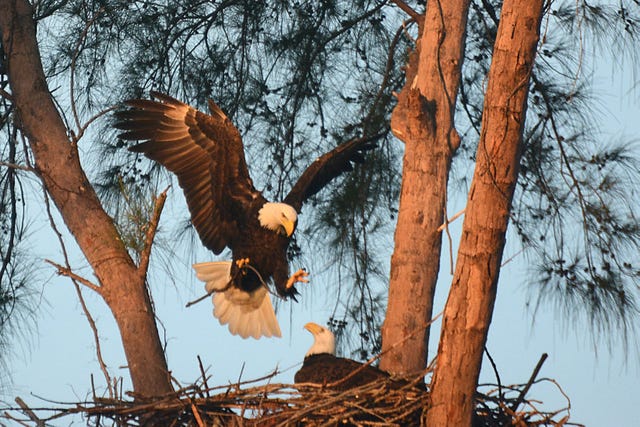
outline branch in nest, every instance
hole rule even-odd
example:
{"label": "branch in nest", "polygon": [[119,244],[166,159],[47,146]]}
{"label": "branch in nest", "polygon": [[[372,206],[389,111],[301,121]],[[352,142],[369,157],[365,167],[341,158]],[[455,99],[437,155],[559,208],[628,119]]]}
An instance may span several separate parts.
{"label": "branch in nest", "polygon": [[[370,383],[344,391],[309,388],[297,385],[267,383],[244,389],[239,388],[237,383],[211,388],[196,384],[159,397],[127,401],[116,399],[101,399],[91,402],[69,404],[67,408],[48,408],[28,409],[36,416],[36,411],[46,411],[49,418],[39,418],[43,423],[71,414],[80,414],[103,423],[106,418],[121,426],[139,425],[139,420],[144,417],[144,421],[155,425],[197,426],[218,424],[225,425],[262,425],[277,426],[300,425],[420,425],[422,416],[429,406],[429,391],[392,389],[384,378]],[[513,425],[518,422],[525,422],[531,426],[566,426],[568,420],[566,410],[546,412],[535,409],[531,402],[525,402],[534,409],[515,413],[510,409],[516,398],[505,398],[477,393],[476,425],[487,427]],[[516,385],[504,387],[513,392],[520,392],[527,385]],[[271,379],[272,375],[258,380],[246,381],[245,384]],[[24,412],[26,404],[16,408],[4,408]],[[218,394],[208,394],[212,390],[218,390]],[[5,413],[5,418],[9,418],[11,414]],[[56,413],[49,417],[51,411]]]}

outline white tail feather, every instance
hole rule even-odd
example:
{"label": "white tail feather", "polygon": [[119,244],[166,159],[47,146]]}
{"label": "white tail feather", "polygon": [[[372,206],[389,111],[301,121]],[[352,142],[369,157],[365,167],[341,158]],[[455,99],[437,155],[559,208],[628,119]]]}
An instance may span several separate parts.
{"label": "white tail feather", "polygon": [[230,280],[231,262],[227,261],[201,263],[193,265],[197,278],[205,283],[205,288],[209,293],[214,292],[213,299],[214,310],[213,314],[222,325],[228,324],[229,331],[235,335],[239,335],[244,338],[252,337],[258,340],[261,336],[272,337],[281,337],[281,331],[272,305],[270,296],[266,288],[261,287],[251,292],[246,292],[240,289],[228,285]]}

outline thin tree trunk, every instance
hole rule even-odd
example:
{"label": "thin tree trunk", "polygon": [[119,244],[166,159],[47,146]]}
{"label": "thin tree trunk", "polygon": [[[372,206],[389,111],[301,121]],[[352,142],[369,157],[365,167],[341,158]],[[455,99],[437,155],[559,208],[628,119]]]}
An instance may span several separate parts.
{"label": "thin tree trunk", "polygon": [[488,81],[475,172],[469,193],[455,273],[445,310],[436,367],[431,386],[431,407],[427,415],[427,426],[470,426],[483,351],[492,315],[511,204],[518,175],[529,82],[535,56],[544,0],[504,0]]}
{"label": "thin tree trunk", "polygon": [[422,370],[427,364],[429,330],[427,326],[432,316],[433,300],[438,273],[442,238],[437,229],[444,222],[448,176],[452,157],[459,144],[460,138],[454,127],[454,112],[460,81],[469,0],[456,2],[428,2],[416,49],[412,54],[407,68],[406,82],[392,115],[391,128],[395,135],[405,143],[405,149],[398,221],[395,234],[395,248],[392,258],[387,312],[382,329],[382,347],[381,368],[393,373],[403,374]]}
{"label": "thin tree trunk", "polygon": [[119,327],[134,388],[137,393],[149,396],[170,392],[172,388],[162,347],[145,283],[145,274],[136,267],[123,244],[111,218],[107,215],[80,165],[76,144],[69,139],[67,130],[52,100],[43,71],[37,42],[32,8],[26,0],[0,0],[0,27],[13,99],[20,127],[28,138],[35,160],[35,167],[47,190],[96,275],[100,286],[94,289],[102,295],[112,311]]}

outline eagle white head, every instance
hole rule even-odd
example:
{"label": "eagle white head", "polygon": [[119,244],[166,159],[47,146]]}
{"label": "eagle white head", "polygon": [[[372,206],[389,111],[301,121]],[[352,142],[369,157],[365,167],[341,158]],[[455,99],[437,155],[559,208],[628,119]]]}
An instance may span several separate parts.
{"label": "eagle white head", "polygon": [[309,322],[303,327],[313,334],[314,340],[313,344],[306,354],[305,357],[317,354],[326,353],[335,355],[335,336],[330,330],[313,322]]}
{"label": "eagle white head", "polygon": [[297,223],[297,213],[293,207],[284,203],[276,203],[266,202],[258,213],[258,218],[261,225],[263,227],[289,237],[293,234]]}

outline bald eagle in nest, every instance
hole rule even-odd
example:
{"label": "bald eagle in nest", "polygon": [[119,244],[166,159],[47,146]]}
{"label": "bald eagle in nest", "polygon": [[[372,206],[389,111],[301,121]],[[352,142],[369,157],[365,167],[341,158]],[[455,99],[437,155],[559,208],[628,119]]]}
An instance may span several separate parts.
{"label": "bald eagle in nest", "polygon": [[227,247],[232,251],[232,262],[207,262],[193,265],[198,278],[206,283],[207,293],[213,293],[214,315],[222,325],[228,324],[229,332],[243,337],[282,336],[274,311],[266,284],[272,282],[281,297],[295,299],[297,292],[294,286],[295,282],[306,282],[306,272],[301,269],[289,277],[287,249],[303,203],[341,173],[352,170],[353,163],[363,163],[365,152],[375,147],[374,137],[350,140],[318,158],[306,169],[281,204],[269,202],[254,186],[249,174],[240,133],[227,116],[213,101],[209,100],[210,114],[204,113],[167,95],[150,92],[156,100],[136,99],[124,102],[132,108],[116,112],[116,128],[123,130],[119,137],[124,140],[143,142],[128,149],[158,162],[175,174],[186,198],[192,222],[203,244],[217,255]]}
{"label": "bald eagle in nest", "polygon": [[[303,365],[300,370],[295,373],[294,383],[309,383],[323,385],[336,390],[347,390],[379,380],[383,378],[390,379],[390,374],[373,366],[360,363],[350,359],[335,356],[335,336],[330,330],[311,321],[303,327],[312,333],[314,340],[313,344],[305,355]],[[408,384],[404,381],[391,380],[392,384],[398,387]]]}

